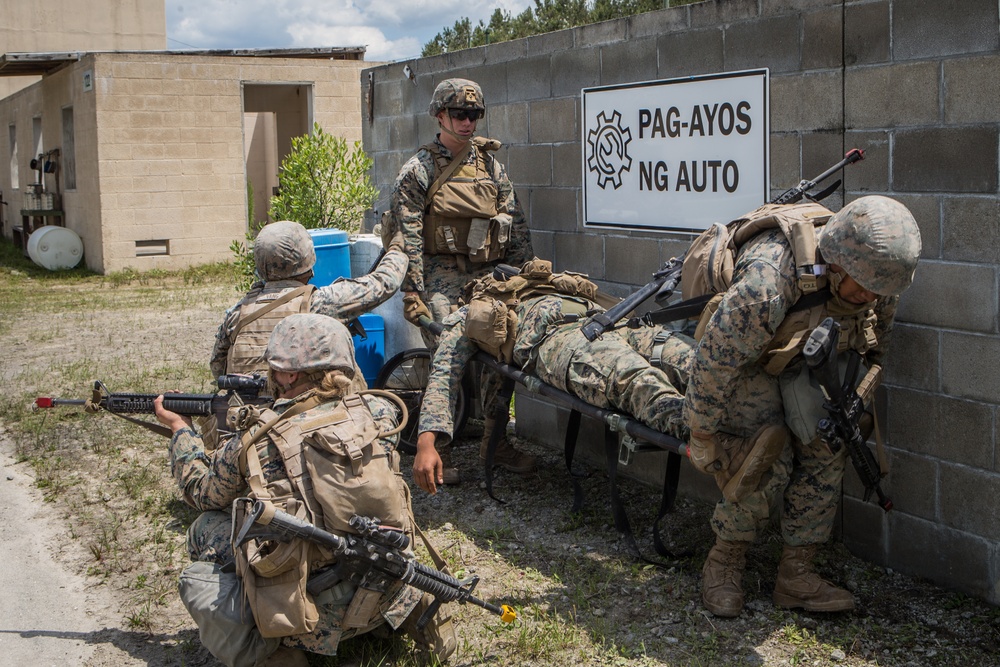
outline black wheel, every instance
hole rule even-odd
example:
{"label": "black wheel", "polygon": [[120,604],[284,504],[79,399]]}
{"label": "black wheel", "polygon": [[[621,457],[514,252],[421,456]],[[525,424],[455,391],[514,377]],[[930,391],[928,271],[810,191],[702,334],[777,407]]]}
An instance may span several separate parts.
{"label": "black wheel", "polygon": [[[412,455],[416,453],[416,443],[418,432],[419,412],[429,375],[431,354],[429,350],[422,348],[412,348],[396,354],[384,364],[375,381],[374,387],[395,393],[406,404],[409,414],[407,424],[401,433],[398,449],[402,452]],[[457,400],[454,422],[456,434],[461,432],[468,418],[468,408],[471,403],[469,389],[463,381]]]}

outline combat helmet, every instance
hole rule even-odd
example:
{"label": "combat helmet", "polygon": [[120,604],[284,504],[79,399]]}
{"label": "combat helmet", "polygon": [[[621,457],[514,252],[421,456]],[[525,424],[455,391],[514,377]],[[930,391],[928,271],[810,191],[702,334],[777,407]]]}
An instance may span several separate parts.
{"label": "combat helmet", "polygon": [[912,215],[904,205],[885,196],[864,196],[850,203],[837,212],[822,229],[818,245],[825,261],[840,266],[862,287],[881,296],[898,295],[910,287],[921,250],[921,241],[919,229]]}
{"label": "combat helmet", "polygon": [[437,117],[438,113],[445,109],[477,109],[485,113],[485,104],[482,89],[478,83],[467,79],[455,78],[441,81],[435,89],[429,107],[429,112],[432,117]]}
{"label": "combat helmet", "polygon": [[297,313],[282,319],[272,332],[266,348],[265,357],[272,370],[288,372],[307,372],[333,370],[340,370],[350,377],[354,375],[355,370],[353,341],[348,330],[340,321],[328,316],[312,313]]}
{"label": "combat helmet", "polygon": [[277,221],[263,226],[255,241],[253,251],[257,275],[265,281],[289,279],[309,271],[315,265],[316,255],[312,238],[302,225],[293,221]]}

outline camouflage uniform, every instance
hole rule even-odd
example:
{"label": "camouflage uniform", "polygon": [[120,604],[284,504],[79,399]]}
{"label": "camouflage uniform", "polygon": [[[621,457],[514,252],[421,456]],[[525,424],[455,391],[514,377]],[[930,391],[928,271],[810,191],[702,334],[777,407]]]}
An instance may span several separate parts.
{"label": "camouflage uniform", "polygon": [[[680,419],[682,397],[664,372],[654,367],[629,345],[629,340],[617,331],[608,332],[592,343],[583,336],[580,322],[564,322],[565,298],[558,295],[545,295],[521,301],[517,307],[518,323],[513,352],[513,364],[545,382],[598,407],[616,409],[631,415],[651,428],[683,439],[688,436]],[[444,320],[445,327],[432,361],[430,377],[421,408],[419,431],[437,433],[439,442],[450,440],[453,430],[452,415],[460,380],[466,364],[480,348],[463,334],[468,308],[463,307]],[[574,299],[574,305],[582,303],[586,309],[597,309],[597,304],[581,299]]]}
{"label": "camouflage uniform", "polygon": [[[691,359],[683,412],[684,420],[692,432],[713,433],[723,431],[747,435],[764,425],[784,423],[789,396],[783,396],[782,379],[797,376],[805,363],[799,353],[778,377],[764,372],[768,349],[792,307],[803,295],[797,283],[791,246],[781,230],[770,230],[751,240],[739,251],[731,283]],[[830,536],[845,467],[845,450],[834,452],[816,435],[813,424],[810,438],[795,436],[755,491],[738,502],[720,501],[710,522],[718,540],[706,563],[706,583],[712,559],[722,553],[716,564],[742,571],[744,550],[770,518],[772,507],[782,500],[781,525],[785,553],[796,566],[798,580],[814,587],[815,599],[804,602],[805,593],[792,594],[782,606],[801,606],[816,611],[840,611],[854,606],[849,593],[820,582],[807,565],[815,545],[826,542]],[[863,288],[884,296],[864,305],[843,302],[837,296],[841,279],[830,271],[832,297],[813,318],[816,324],[827,315],[859,324],[876,319],[872,331],[876,340],[852,339],[868,365],[883,363],[900,292],[909,285],[920,249],[919,234],[910,214],[900,205],[883,197],[865,197],[847,206],[819,231],[819,248],[825,262],[838,265]],[[703,587],[703,600],[714,614],[735,617],[742,606],[742,593],[735,599],[717,598],[718,610],[709,603]],[[775,600],[786,576],[780,568]],[[822,396],[816,386],[815,395],[804,399],[822,403]],[[882,213],[881,223],[869,221]]]}
{"label": "camouflage uniform", "polygon": [[[241,448],[239,435],[234,436],[213,452],[206,453],[200,437],[192,429],[184,429],[174,434],[169,451],[171,470],[186,503],[202,512],[192,524],[188,532],[188,550],[192,561],[210,561],[223,565],[235,560],[231,542],[231,507],[234,499],[246,496],[249,490],[239,462]],[[319,605],[320,619],[313,633],[284,638],[282,644],[325,655],[335,655],[339,642],[357,634],[357,629],[341,632],[340,623],[353,593],[353,588],[338,592],[339,602]],[[278,448],[266,437],[256,445],[260,456],[265,477],[269,483],[287,477]],[[365,400],[382,430],[390,430],[397,425],[399,415],[397,407],[389,400],[374,396],[365,396]],[[393,627],[399,627],[420,599],[420,593],[407,586],[400,599],[387,613],[386,620]],[[338,401],[331,401],[292,418],[301,420],[319,416],[337,409]],[[273,409],[279,414],[293,404],[292,400],[278,400]],[[382,445],[388,450],[394,447],[392,440],[382,440]]]}

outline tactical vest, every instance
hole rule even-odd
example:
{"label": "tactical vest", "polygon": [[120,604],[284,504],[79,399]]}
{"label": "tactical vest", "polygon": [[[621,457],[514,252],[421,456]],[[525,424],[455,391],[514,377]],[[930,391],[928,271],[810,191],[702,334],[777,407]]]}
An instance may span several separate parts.
{"label": "tactical vest", "polygon": [[[825,266],[819,262],[816,228],[826,224],[834,214],[814,201],[792,205],[766,204],[727,225],[715,224],[696,238],[685,256],[682,271],[682,294],[685,299],[715,293],[702,312],[695,334],[695,339],[700,339],[726,291],[731,286],[736,257],[744,245],[759,234],[779,227],[787,239],[792,250],[797,286],[805,297],[828,287],[830,282]],[[812,330],[826,317],[833,317],[842,327],[839,350],[854,349],[863,354],[877,343],[874,331],[875,313],[868,305],[856,306],[831,297],[808,308],[794,309],[787,314],[759,360],[767,373],[778,376],[799,353]]]}
{"label": "tactical vest", "polygon": [[550,261],[534,259],[524,264],[519,274],[502,279],[489,275],[467,284],[465,301],[469,304],[465,325],[465,335],[483,350],[507,363],[511,363],[518,322],[516,308],[522,301],[544,295],[557,295],[563,298],[563,311],[568,314],[584,315],[594,302],[609,307],[618,301],[599,292],[597,285],[587,279],[585,275],[572,272],[552,273]]}
{"label": "tactical vest", "polygon": [[237,323],[231,335],[232,344],[228,352],[226,373],[267,373],[268,365],[265,359],[266,346],[273,330],[284,317],[292,314],[309,312],[312,293],[316,287],[312,285],[303,285],[296,287],[282,287],[266,284],[248,295],[247,302],[241,306]]}
{"label": "tactical vest", "polygon": [[[433,155],[435,167],[434,180],[427,193],[423,223],[424,253],[432,255],[443,254],[466,257],[476,263],[495,261],[503,258],[509,245],[512,220],[511,215],[497,211],[498,190],[488,165],[487,151],[496,151],[500,146],[500,142],[475,136],[466,149],[451,159],[444,156],[439,145],[435,143],[422,146]],[[464,164],[468,149],[474,153],[475,159],[472,164]]]}
{"label": "tactical vest", "polygon": [[[318,411],[319,400],[308,395],[280,415],[271,410],[251,411],[240,427],[261,423],[260,428],[242,438],[241,466],[246,471],[252,499],[262,500],[302,520],[339,535],[354,532],[348,522],[353,515],[377,517],[382,525],[397,527],[412,535],[413,527],[409,491],[399,471],[399,456],[394,450],[387,453],[378,439],[390,434],[381,433],[362,394],[350,394],[335,409]],[[289,542],[251,541],[237,550],[237,563],[258,628],[264,637],[283,637],[314,631],[318,618],[317,602],[305,591],[309,573],[334,561],[327,549],[297,538]],[[263,470],[274,462],[260,459],[267,450],[267,437],[278,450],[288,477],[267,481]],[[358,618],[348,608],[343,627],[367,627],[374,618]]]}

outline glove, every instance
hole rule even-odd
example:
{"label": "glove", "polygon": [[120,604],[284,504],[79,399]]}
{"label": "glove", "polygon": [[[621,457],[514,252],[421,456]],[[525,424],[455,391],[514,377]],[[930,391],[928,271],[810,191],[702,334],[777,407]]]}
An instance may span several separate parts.
{"label": "glove", "polygon": [[688,455],[692,465],[702,473],[716,476],[716,481],[723,486],[728,479],[728,471],[730,459],[724,447],[715,434],[697,433],[692,432],[688,445]]}
{"label": "glove", "polygon": [[429,310],[420,298],[414,294],[403,296],[403,303],[404,319],[420,327],[420,317],[426,317],[429,319],[433,319]]}

